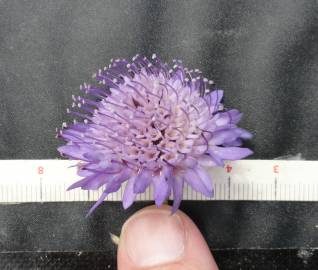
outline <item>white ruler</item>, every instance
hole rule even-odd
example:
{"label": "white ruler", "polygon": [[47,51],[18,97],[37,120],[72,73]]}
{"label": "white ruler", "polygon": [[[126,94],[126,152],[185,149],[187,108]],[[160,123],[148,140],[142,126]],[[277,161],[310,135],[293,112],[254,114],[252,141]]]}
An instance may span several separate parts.
{"label": "white ruler", "polygon": [[[240,160],[242,161],[227,162],[225,168],[211,168],[209,171],[213,179],[214,189],[214,198],[208,198],[192,190],[189,186],[185,185],[183,198],[186,200],[260,200],[283,201],[318,201],[318,161],[278,160]],[[43,202],[68,201],[96,201],[102,193],[103,189],[92,191],[86,191],[79,189],[66,191],[67,187],[76,181],[80,179],[76,173],[76,167],[70,167],[77,163],[77,161],[60,160],[0,160],[0,203]],[[137,200],[153,200],[153,191],[151,187],[143,194],[137,195]],[[119,201],[122,199],[123,187],[117,192],[109,195],[106,200],[113,201]]]}

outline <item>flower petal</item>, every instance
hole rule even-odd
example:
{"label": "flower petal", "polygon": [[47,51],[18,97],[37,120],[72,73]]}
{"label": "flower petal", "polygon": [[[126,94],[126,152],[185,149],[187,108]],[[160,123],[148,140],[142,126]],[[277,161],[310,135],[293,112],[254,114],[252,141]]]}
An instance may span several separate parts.
{"label": "flower petal", "polygon": [[151,182],[152,178],[151,172],[148,170],[141,170],[139,174],[136,176],[134,184],[134,193],[141,193],[145,192],[145,191]]}
{"label": "flower petal", "polygon": [[203,194],[208,197],[211,196],[211,192],[205,185],[198,174],[193,170],[191,169],[187,169],[189,170],[186,170],[183,176],[184,180],[195,190],[198,192],[200,192]]}
{"label": "flower petal", "polygon": [[212,138],[209,141],[209,145],[222,145],[222,144],[230,142],[235,140],[238,136],[232,129],[228,129],[230,130],[224,130],[218,131],[214,133]]}
{"label": "flower petal", "polygon": [[213,193],[212,179],[210,175],[207,173],[205,169],[200,166],[197,166],[194,170],[200,178],[202,182],[205,186],[207,189],[209,193],[209,197],[211,197]]}
{"label": "flower petal", "polygon": [[175,213],[179,207],[183,197],[183,191],[184,181],[182,177],[178,176],[177,175],[174,179],[173,184],[173,202],[172,213]]}
{"label": "flower petal", "polygon": [[215,121],[216,125],[221,126],[227,125],[230,124],[237,124],[240,120],[242,116],[242,113],[235,109],[234,109],[227,111],[216,114],[215,119]]}
{"label": "flower petal", "polygon": [[85,151],[84,153],[82,148],[77,145],[73,144],[74,145],[66,145],[58,147],[58,149],[57,149],[60,153],[68,156],[74,158],[72,159],[86,160],[84,161],[88,160],[84,157]]}
{"label": "flower petal", "polygon": [[210,155],[203,155],[198,158],[198,163],[202,166],[213,167],[218,166],[218,165],[213,158],[212,159]]}
{"label": "flower petal", "polygon": [[217,166],[223,167],[224,165],[224,161],[219,156],[215,154],[213,150],[209,149],[208,153],[209,153],[210,158],[217,164]]}
{"label": "flower petal", "polygon": [[93,211],[103,202],[109,193],[107,193],[104,191],[100,197],[96,202],[90,209],[86,216],[86,217],[90,216]]}
{"label": "flower petal", "polygon": [[84,190],[95,190],[99,189],[102,185],[110,181],[114,175],[110,174],[95,174],[90,176],[89,176],[71,185],[67,190],[69,190],[80,187]]}
{"label": "flower petal", "polygon": [[97,202],[93,205],[89,211],[86,216],[87,217],[101,204],[110,193],[115,192],[121,187],[122,182],[126,180],[129,176],[131,174],[130,170],[126,169],[119,174],[114,176],[111,182],[108,183],[106,189],[105,189],[100,197]]}
{"label": "flower petal", "polygon": [[115,192],[120,188],[121,184],[129,178],[131,174],[131,172],[129,169],[125,169],[119,174],[115,175],[107,185],[105,191],[108,193]]}
{"label": "flower petal", "polygon": [[213,112],[217,111],[220,103],[223,97],[223,90],[214,90],[207,95],[203,97],[208,103],[211,109],[212,109],[211,111]]}
{"label": "flower petal", "polygon": [[123,201],[122,201],[124,209],[126,209],[130,206],[131,206],[134,201],[136,194],[135,195],[134,190],[135,176],[132,176],[127,182],[123,196]]}
{"label": "flower petal", "polygon": [[250,139],[254,136],[251,133],[241,128],[237,128],[234,130],[235,132],[240,138],[245,139]]}
{"label": "flower petal", "polygon": [[220,147],[214,146],[212,151],[213,151],[214,154],[225,160],[236,160],[244,158],[252,154],[254,152],[247,148],[235,147]]}
{"label": "flower petal", "polygon": [[153,177],[153,181],[152,181],[154,188],[154,199],[157,206],[160,207],[170,194],[170,189],[165,177],[164,174],[159,174],[161,175],[155,176]]}

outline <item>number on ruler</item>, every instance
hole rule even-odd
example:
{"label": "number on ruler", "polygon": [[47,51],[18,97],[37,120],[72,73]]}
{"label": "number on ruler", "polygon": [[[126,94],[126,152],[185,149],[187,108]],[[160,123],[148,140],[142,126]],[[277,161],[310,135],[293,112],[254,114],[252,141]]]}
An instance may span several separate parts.
{"label": "number on ruler", "polygon": [[226,168],[227,173],[230,173],[232,171],[233,167],[229,165],[227,165]]}
{"label": "number on ruler", "polygon": [[43,166],[39,166],[38,169],[38,174],[42,175],[44,172],[44,167]]}
{"label": "number on ruler", "polygon": [[279,173],[279,165],[274,165],[273,168],[273,172],[277,174]]}

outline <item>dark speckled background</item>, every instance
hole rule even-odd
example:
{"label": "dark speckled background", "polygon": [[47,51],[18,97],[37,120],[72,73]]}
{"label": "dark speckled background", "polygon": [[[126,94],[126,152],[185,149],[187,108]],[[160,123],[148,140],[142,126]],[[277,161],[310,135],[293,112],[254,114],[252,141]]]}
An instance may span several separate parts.
{"label": "dark speckled background", "polygon": [[[106,1],[0,0],[0,159],[42,159],[57,158],[56,146],[60,143],[54,138],[55,128],[68,118],[65,111],[71,102],[71,94],[79,94],[79,85],[90,78],[97,69],[106,65],[111,58],[122,57],[130,58],[138,52],[149,56],[154,52],[167,61],[177,58],[181,58],[188,67],[199,68],[221,88],[225,90],[225,102],[228,107],[235,107],[243,111],[245,115],[241,125],[255,134],[254,139],[249,144],[255,151],[254,159],[271,159],[279,156],[301,153],[307,159],[318,160],[318,45],[318,3],[312,0],[240,1]],[[217,202],[203,203],[185,202],[182,207],[200,227],[223,269],[316,269],[317,253],[305,258],[299,251],[318,247],[318,203]],[[106,269],[108,265],[115,269],[115,249],[110,243],[107,236],[108,231],[118,232],[125,218],[144,204],[138,204],[126,213],[116,204],[104,205],[88,220],[83,217],[90,204],[60,204],[0,206],[0,266],[4,269],[88,269],[85,263],[91,260],[95,262],[91,269]],[[30,256],[20,253],[19,258],[25,258],[21,265],[14,251],[33,252]],[[58,252],[67,251],[71,253],[45,253],[50,250]],[[77,255],[76,251],[85,251],[83,257]],[[276,252],[272,248],[286,248]],[[255,247],[266,249],[254,251]],[[64,226],[59,226],[62,219]]]}

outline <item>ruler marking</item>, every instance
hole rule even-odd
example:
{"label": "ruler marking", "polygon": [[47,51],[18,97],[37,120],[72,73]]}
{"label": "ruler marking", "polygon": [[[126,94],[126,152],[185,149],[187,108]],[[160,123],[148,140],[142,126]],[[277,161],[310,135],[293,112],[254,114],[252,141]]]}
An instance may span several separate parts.
{"label": "ruler marking", "polygon": [[275,175],[274,188],[274,199],[277,200],[277,178]]}
{"label": "ruler marking", "polygon": [[308,198],[308,201],[310,201],[310,186],[311,185],[307,184],[308,188],[307,191],[308,195],[307,193]]}
{"label": "ruler marking", "polygon": [[264,200],[264,194],[263,189],[264,191],[264,186],[262,182],[261,187],[261,200]]}
{"label": "ruler marking", "polygon": [[40,176],[40,200],[42,203],[43,199],[43,188],[42,183],[42,179]]}
{"label": "ruler marking", "polygon": [[[278,200],[288,201],[318,201],[318,179],[313,178],[318,174],[318,161],[279,161],[278,165],[284,167],[284,174],[274,170],[274,180],[268,181],[266,179],[273,179],[273,166],[277,166],[277,161],[263,160],[242,160],[244,161],[226,162],[231,165],[235,164],[235,168],[230,174],[222,168],[216,168],[208,169],[208,171],[216,181],[214,185],[214,198],[209,198],[199,193],[194,191],[186,184],[184,190],[184,198],[190,200]],[[48,201],[87,201],[97,200],[101,194],[102,190],[88,191],[77,189],[70,191],[66,191],[66,187],[79,178],[76,174],[76,168],[67,169],[76,161],[58,160],[41,160],[41,164],[45,169],[45,175],[34,174],[30,170],[40,161],[7,160],[0,160],[1,172],[5,175],[0,180],[0,202],[34,202],[39,201],[43,202]],[[152,186],[145,193],[137,196],[136,200],[153,200]],[[117,192],[110,195],[106,200],[118,200],[122,199],[123,189],[122,186]],[[12,168],[14,168],[14,174],[12,174]],[[61,177],[65,174],[65,178]]]}
{"label": "ruler marking", "polygon": [[268,186],[266,183],[265,188],[265,199],[268,200]]}
{"label": "ruler marking", "polygon": [[254,193],[253,195],[254,191],[254,184],[255,183],[251,182],[251,200],[255,199],[254,198]]}
{"label": "ruler marking", "polygon": [[226,198],[226,185],[227,184],[223,183],[223,192],[222,196],[223,194],[222,199],[225,200]]}
{"label": "ruler marking", "polygon": [[241,187],[240,183],[237,183],[237,200],[240,200],[240,185]]}
{"label": "ruler marking", "polygon": [[231,178],[229,175],[228,180],[228,200],[232,199],[231,198]]}
{"label": "ruler marking", "polygon": [[251,183],[248,183],[247,190],[247,200],[250,200],[251,198]]}

